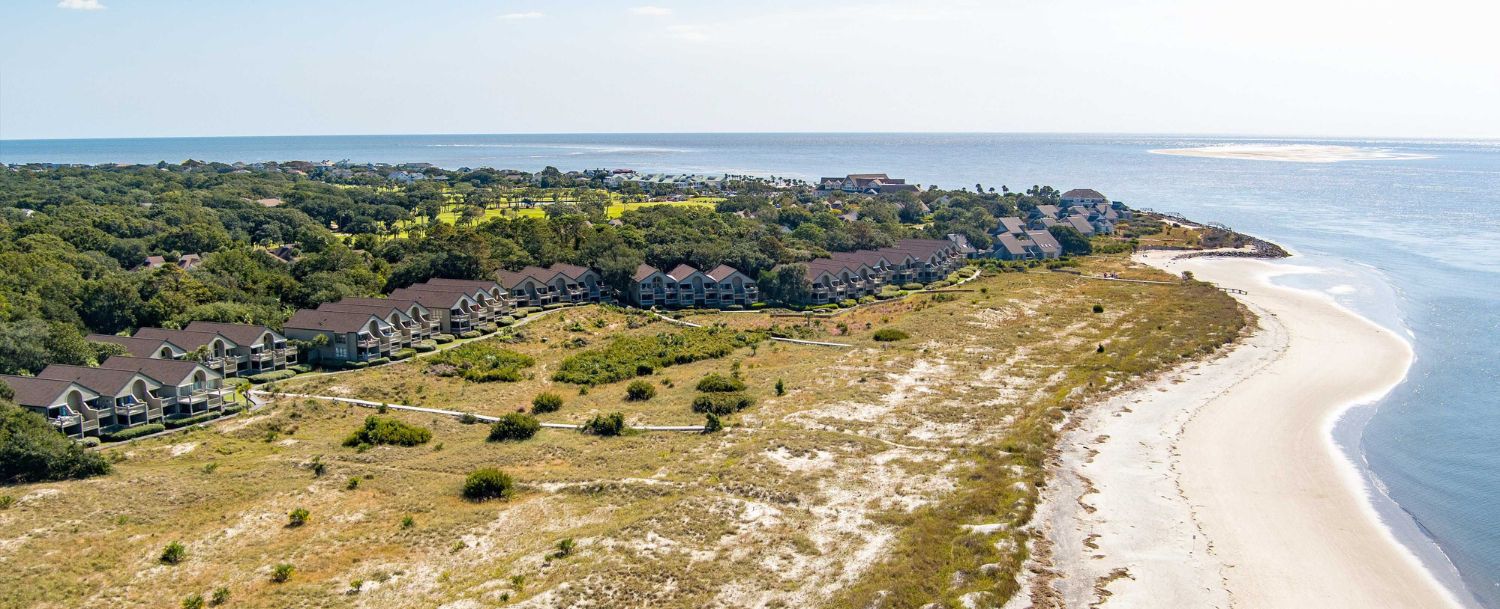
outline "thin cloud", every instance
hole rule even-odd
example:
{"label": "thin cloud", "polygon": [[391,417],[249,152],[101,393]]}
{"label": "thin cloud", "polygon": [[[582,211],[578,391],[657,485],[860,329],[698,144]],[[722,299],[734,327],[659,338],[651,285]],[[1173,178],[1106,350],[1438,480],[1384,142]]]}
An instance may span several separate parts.
{"label": "thin cloud", "polygon": [[89,11],[104,10],[106,7],[97,0],[60,0],[57,5],[60,8],[70,10],[80,10]]}
{"label": "thin cloud", "polygon": [[667,30],[670,35],[678,39],[690,42],[704,42],[710,39],[708,31],[704,26],[683,24],[670,26]]}
{"label": "thin cloud", "polygon": [[544,13],[537,11],[530,11],[526,12],[510,13],[500,15],[498,18],[502,20],[520,20],[541,18],[545,16]]}
{"label": "thin cloud", "polygon": [[636,15],[657,17],[664,16],[669,16],[673,14],[673,10],[669,8],[647,5],[649,6],[639,6],[630,8],[629,12]]}

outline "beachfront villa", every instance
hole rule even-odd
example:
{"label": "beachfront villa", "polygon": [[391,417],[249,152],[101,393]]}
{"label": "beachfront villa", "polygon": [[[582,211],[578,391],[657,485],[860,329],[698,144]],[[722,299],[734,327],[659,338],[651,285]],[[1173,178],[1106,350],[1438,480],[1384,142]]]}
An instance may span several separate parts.
{"label": "beachfront villa", "polygon": [[519,307],[544,306],[557,303],[601,302],[613,299],[598,272],[585,267],[558,262],[548,267],[527,266],[517,271],[500,271],[496,273],[498,282],[508,293],[514,306]]}
{"label": "beachfront villa", "polygon": [[628,300],[637,307],[648,308],[658,306],[667,308],[696,307],[718,308],[745,307],[759,300],[759,291],[754,280],[747,275],[732,267],[722,264],[707,272],[701,271],[691,265],[679,264],[667,273],[649,265],[641,264],[632,278],[628,292]]}
{"label": "beachfront villa", "polygon": [[283,329],[288,337],[313,344],[320,343],[308,348],[312,358],[320,363],[347,364],[391,357],[397,338],[397,333],[394,325],[375,313],[303,309],[296,312],[284,325]]}

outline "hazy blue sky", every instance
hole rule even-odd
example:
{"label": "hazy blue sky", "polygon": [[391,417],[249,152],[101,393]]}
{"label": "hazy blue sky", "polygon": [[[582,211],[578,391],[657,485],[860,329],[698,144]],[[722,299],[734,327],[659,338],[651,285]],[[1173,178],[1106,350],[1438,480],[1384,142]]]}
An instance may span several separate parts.
{"label": "hazy blue sky", "polygon": [[1500,4],[1491,0],[1256,0],[1061,0],[877,2],[758,1],[716,2],[331,1],[5,0],[0,9],[0,139],[217,135],[574,132],[788,131],[1053,131],[1500,138]]}

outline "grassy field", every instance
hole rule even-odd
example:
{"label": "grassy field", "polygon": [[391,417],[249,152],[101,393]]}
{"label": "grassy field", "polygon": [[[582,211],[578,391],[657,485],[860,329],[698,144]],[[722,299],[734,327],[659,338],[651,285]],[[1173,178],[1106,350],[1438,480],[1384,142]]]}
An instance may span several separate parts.
{"label": "grassy field", "polygon": [[[500,414],[522,408],[541,390],[563,394],[564,406],[543,421],[578,423],[595,413],[621,411],[631,424],[701,424],[690,406],[699,377],[738,371],[756,405],[726,418],[727,430],[716,434],[642,433],[607,439],[547,428],[526,443],[486,443],[487,427],[433,416],[394,412],[389,415],[434,431],[428,445],[357,450],[340,445],[371,411],[323,402],[286,400],[204,429],[110,450],[117,472],[99,479],[0,488],[18,500],[0,515],[0,607],[164,607],[225,586],[232,607],[805,607],[918,607],[928,602],[997,607],[1015,590],[1014,575],[1027,551],[1025,530],[1057,425],[1067,411],[1232,340],[1247,321],[1229,297],[1201,284],[1148,285],[1090,280],[1065,273],[1031,272],[987,276],[963,286],[973,291],[922,295],[865,307],[811,322],[810,335],[855,345],[836,348],[765,342],[718,359],[664,368],[646,378],[659,390],[651,401],[625,401],[625,381],[581,390],[548,380],[562,358],[624,335],[674,333],[679,328],[624,309],[590,306],[556,312],[519,329],[507,346],[537,360],[520,382],[478,384],[424,374],[421,361],[282,383],[280,389]],[[521,491],[507,502],[470,503],[458,495],[463,476],[479,467],[497,467],[516,477]],[[760,328],[810,323],[798,318],[726,313],[689,315],[691,321]],[[1079,270],[1160,279],[1167,277],[1116,257],[1094,257]],[[161,564],[162,548],[175,541],[187,548],[181,565]],[[886,344],[872,339],[881,328],[903,329],[911,338]],[[311,512],[307,525],[287,527],[287,513],[301,506]],[[272,582],[272,568],[281,562],[296,566],[288,582]],[[577,542],[570,556],[554,555],[563,538]]]}

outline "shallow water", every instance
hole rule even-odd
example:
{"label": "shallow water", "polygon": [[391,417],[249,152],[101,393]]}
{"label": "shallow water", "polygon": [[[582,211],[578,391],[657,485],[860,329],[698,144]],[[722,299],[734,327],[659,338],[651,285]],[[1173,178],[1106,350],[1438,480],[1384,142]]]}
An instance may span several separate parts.
{"label": "shallow water", "polygon": [[[1150,136],[956,134],[617,134],[587,135],[287,137],[29,141],[0,141],[0,162],[143,162],[197,160],[350,160],[376,162],[431,162],[445,167],[480,166],[536,170],[550,164],[564,170],[626,167],[655,172],[742,173],[806,178],[881,171],[922,184],[1024,188],[1034,184],[1094,188],[1133,206],[1181,212],[1198,221],[1217,221],[1289,246],[1303,256],[1296,262],[1327,269],[1327,273],[1287,278],[1291,285],[1323,290],[1370,318],[1412,338],[1417,358],[1406,381],[1375,408],[1354,409],[1335,429],[1338,439],[1392,501],[1381,511],[1418,554],[1442,571],[1444,559],[1419,537],[1426,534],[1451,561],[1479,605],[1500,609],[1500,382],[1500,142],[1268,139]],[[1150,154],[1149,150],[1207,145],[1285,143],[1351,146],[1410,158],[1316,164]]]}

